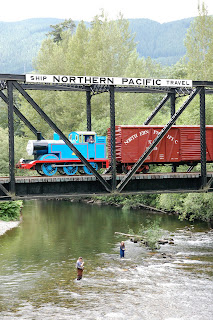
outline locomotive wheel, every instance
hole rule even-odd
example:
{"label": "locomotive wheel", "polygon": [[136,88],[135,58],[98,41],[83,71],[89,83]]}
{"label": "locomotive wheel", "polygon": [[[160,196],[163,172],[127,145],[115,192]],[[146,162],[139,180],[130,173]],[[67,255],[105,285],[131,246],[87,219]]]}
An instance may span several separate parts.
{"label": "locomotive wheel", "polygon": [[41,167],[44,174],[44,175],[49,176],[53,176],[57,171],[57,167],[53,167],[52,164],[48,163],[43,163]]}
{"label": "locomotive wheel", "polygon": [[144,174],[145,174],[149,172],[149,168],[145,168],[140,172]]}
{"label": "locomotive wheel", "polygon": [[63,169],[62,168],[58,168],[58,170],[59,174],[64,175],[65,175],[65,173]]}
{"label": "locomotive wheel", "polygon": [[38,169],[36,170],[39,175],[44,176],[45,175],[41,169]]}
{"label": "locomotive wheel", "polygon": [[[83,168],[85,173],[89,175],[90,175],[94,174],[85,166]],[[97,170],[98,168],[98,164],[93,162],[90,163],[93,168]]]}
{"label": "locomotive wheel", "polygon": [[83,167],[79,167],[78,170],[78,171],[80,174],[84,174],[85,173]]}
{"label": "locomotive wheel", "polygon": [[74,175],[78,170],[78,166],[71,166],[67,163],[64,164],[68,166],[64,167],[63,166],[64,173],[68,175]]}

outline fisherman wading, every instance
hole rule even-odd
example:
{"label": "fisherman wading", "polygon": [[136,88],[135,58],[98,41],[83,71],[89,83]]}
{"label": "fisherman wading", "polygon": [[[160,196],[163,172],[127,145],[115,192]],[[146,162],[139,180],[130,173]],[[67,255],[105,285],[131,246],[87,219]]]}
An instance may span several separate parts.
{"label": "fisherman wading", "polygon": [[77,273],[77,280],[81,280],[82,278],[84,266],[84,263],[82,257],[79,257],[76,263]]}

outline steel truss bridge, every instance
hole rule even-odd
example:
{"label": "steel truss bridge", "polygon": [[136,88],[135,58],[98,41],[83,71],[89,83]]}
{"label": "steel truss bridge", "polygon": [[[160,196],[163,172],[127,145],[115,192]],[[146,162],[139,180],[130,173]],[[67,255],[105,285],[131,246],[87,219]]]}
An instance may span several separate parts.
{"label": "steel truss bridge", "polygon": [[[0,97],[8,106],[9,157],[9,177],[0,177],[0,200],[34,199],[41,198],[66,198],[76,196],[84,196],[118,194],[129,194],[177,192],[213,192],[213,171],[207,173],[206,158],[206,121],[205,100],[206,94],[213,94],[213,82],[207,81],[193,81],[192,88],[175,87],[171,88],[167,87],[145,87],[135,86],[101,85],[52,84],[44,83],[26,83],[26,75],[4,74],[0,74]],[[91,110],[91,98],[96,95],[105,92],[109,93],[109,104],[111,135],[111,157],[110,172],[102,175],[93,168],[90,164],[68,139],[58,127],[47,115],[32,98],[29,93],[30,90],[54,91],[72,91],[85,92],[87,119],[87,131],[91,131],[92,127]],[[14,103],[14,90],[18,91],[48,124],[60,137],[66,144],[79,158],[82,162],[94,174],[91,176],[66,176],[44,177],[25,177],[15,176],[14,143],[14,113],[18,116],[31,131],[37,136],[39,133],[32,123],[29,122]],[[115,93],[137,93],[164,94],[163,98],[143,124],[147,126],[161,109],[167,101],[170,101],[170,107],[171,119],[164,127],[160,133],[141,156],[138,161],[127,174],[117,174],[116,169],[115,144]],[[183,112],[198,94],[200,101],[200,135],[201,167],[200,172],[194,172],[178,173],[173,166],[173,172],[169,173],[165,173],[135,174],[138,168],[139,168]],[[175,103],[178,97],[185,97],[185,101],[177,111]]]}

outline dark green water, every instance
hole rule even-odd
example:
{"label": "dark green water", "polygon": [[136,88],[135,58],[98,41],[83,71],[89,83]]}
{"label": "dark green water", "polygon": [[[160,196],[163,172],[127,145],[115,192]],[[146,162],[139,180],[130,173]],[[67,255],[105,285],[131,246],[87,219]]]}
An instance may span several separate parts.
{"label": "dark green water", "polygon": [[[117,208],[85,205],[63,201],[30,201],[25,203],[23,211],[23,221],[19,227],[8,232],[0,238],[0,319],[77,319],[81,316],[85,319],[149,319],[153,320],[190,319],[210,320],[213,312],[212,302],[213,294],[213,254],[212,250],[213,242],[213,233],[205,223],[192,224],[185,222],[180,222],[175,216],[161,216],[145,211],[123,211]],[[147,223],[147,219],[153,221],[158,220],[165,234],[174,237],[174,245],[164,245],[157,253],[153,254],[145,248],[124,238],[126,245],[126,252],[124,261],[119,258],[119,242],[123,239],[114,235],[115,231],[127,233],[130,228],[137,232],[139,225]],[[85,263],[84,277],[80,282],[76,281],[76,273],[75,264],[78,256],[83,256]]]}

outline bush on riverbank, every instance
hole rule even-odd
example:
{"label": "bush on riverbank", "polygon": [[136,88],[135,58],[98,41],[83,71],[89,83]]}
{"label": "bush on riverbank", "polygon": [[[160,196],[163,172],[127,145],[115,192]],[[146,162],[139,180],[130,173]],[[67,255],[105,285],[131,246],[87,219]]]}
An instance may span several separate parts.
{"label": "bush on riverbank", "polygon": [[7,201],[3,202],[0,202],[0,220],[7,221],[13,221],[18,220],[20,219],[20,215],[21,209],[23,205],[23,202],[21,201]]}
{"label": "bush on riverbank", "polygon": [[159,200],[157,204],[157,208],[163,209],[167,211],[172,211],[178,213],[181,220],[187,219],[191,221],[198,220],[209,222],[213,222],[213,193],[191,193],[189,194],[160,194]]}
{"label": "bush on riverbank", "polygon": [[140,208],[144,206],[148,206],[168,212],[178,214],[180,219],[182,220],[186,219],[190,221],[199,220],[212,223],[213,221],[213,193],[196,193],[174,194],[170,193],[168,194],[147,194],[128,196],[119,196],[97,197],[96,199],[106,204],[120,206],[125,210],[133,208]]}
{"label": "bush on riverbank", "polygon": [[121,196],[123,195],[117,196],[119,195],[105,196],[95,197],[95,200],[101,201],[101,203],[104,203],[109,205],[113,205],[121,207],[125,210],[125,209],[138,208],[145,205],[150,206],[156,207],[157,199],[158,195],[154,194],[142,194],[140,195]]}

